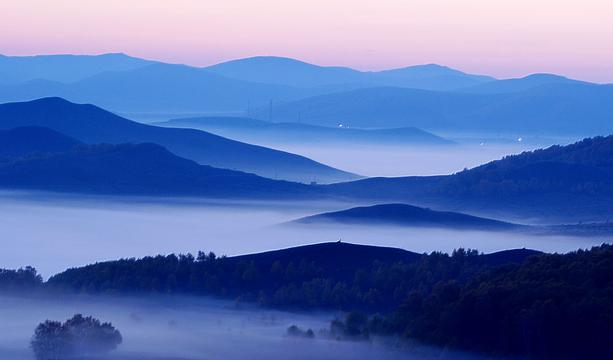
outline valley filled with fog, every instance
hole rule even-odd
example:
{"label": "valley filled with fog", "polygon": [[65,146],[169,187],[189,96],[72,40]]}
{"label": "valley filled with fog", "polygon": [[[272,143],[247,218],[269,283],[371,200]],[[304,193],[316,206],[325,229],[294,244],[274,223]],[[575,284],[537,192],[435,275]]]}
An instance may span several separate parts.
{"label": "valley filled with fog", "polygon": [[598,237],[549,236],[518,233],[462,231],[384,226],[351,226],[331,224],[304,226],[282,225],[289,221],[312,214],[349,208],[357,204],[326,202],[243,202],[176,199],[152,199],[135,197],[119,198],[106,198],[91,196],[69,196],[38,193],[2,192],[0,204],[0,237],[12,245],[0,252],[0,262],[7,268],[17,268],[30,265],[36,267],[45,278],[68,268],[106,260],[162,254],[213,251],[219,255],[238,255],[308,244],[338,241],[396,247],[420,253],[435,251],[450,252],[459,247],[476,249],[483,252],[492,252],[515,248],[528,248],[551,252],[565,252],[600,244],[605,240]]}
{"label": "valley filled with fog", "polygon": [[321,144],[316,145],[292,144],[266,144],[274,148],[303,155],[315,160],[347,171],[365,176],[422,176],[450,174],[510,155],[532,150],[540,146],[532,144],[469,144],[442,146],[403,146],[343,145]]}
{"label": "valley filled with fog", "polygon": [[[67,297],[56,299],[18,298],[0,295],[0,332],[4,335],[0,339],[0,358],[14,360],[34,360],[28,345],[35,326],[46,319],[63,320],[77,313],[89,314],[113,323],[123,336],[122,348],[104,359],[117,360],[188,360],[222,359],[235,360],[248,358],[253,360],[310,359],[416,359],[478,360],[478,357],[425,346],[395,343],[393,339],[376,339],[372,342],[344,341],[332,340],[323,335],[337,314],[330,312],[294,313],[258,308],[252,305],[204,298],[161,297],[136,298],[88,297]],[[312,329],[316,335],[314,339],[306,339],[287,336],[286,329],[292,325]]]}
{"label": "valley filled with fog", "polygon": [[[336,168],[369,177],[384,176],[423,176],[451,174],[467,168],[472,168],[507,156],[550,146],[556,144],[566,144],[578,140],[578,138],[561,137],[526,137],[494,134],[464,135],[454,134],[444,138],[454,140],[455,144],[444,145],[422,144],[390,144],[336,143],[328,141],[314,142],[288,142],[281,139],[265,139],[247,142],[301,155]],[[247,134],[234,134],[233,139],[242,141],[251,140]]]}

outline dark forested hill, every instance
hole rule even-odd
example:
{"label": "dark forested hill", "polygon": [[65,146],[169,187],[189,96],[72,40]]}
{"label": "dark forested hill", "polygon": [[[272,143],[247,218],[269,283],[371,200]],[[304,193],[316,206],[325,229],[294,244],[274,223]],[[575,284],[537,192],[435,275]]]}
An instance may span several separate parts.
{"label": "dark forested hill", "polygon": [[469,170],[446,176],[385,178],[372,178],[353,182],[329,185],[327,190],[337,195],[381,201],[397,201],[429,205],[460,210],[480,210],[544,216],[567,216],[576,223],[584,215],[593,220],[602,216],[604,221],[613,210],[612,200],[613,196],[613,136],[586,139],[571,145],[552,147],[503,158]]}
{"label": "dark forested hill", "polygon": [[422,255],[399,249],[336,242],[311,245],[261,253],[232,257],[217,257],[213,254],[200,253],[196,258],[190,255],[176,256],[161,256],[105,262],[68,270],[49,279],[47,286],[57,289],[91,293],[154,293],[158,292],[214,295],[226,297],[236,297],[272,306],[302,308],[330,308],[345,309],[360,308],[378,311],[384,311],[394,308],[414,289],[429,288],[442,279],[452,278],[464,282],[489,267],[522,262],[528,257],[539,253],[531,250],[522,250],[481,255],[474,251],[459,250],[450,255],[438,253]]}
{"label": "dark forested hill", "polygon": [[8,129],[25,126],[38,126],[47,127],[89,144],[108,143],[114,144],[151,142],[159,144],[179,156],[194,160],[201,164],[255,173],[266,177],[305,182],[331,182],[355,179],[356,175],[344,172],[316,162],[304,157],[284,152],[231,140],[199,130],[165,128],[140,124],[118,116],[95,106],[75,104],[59,98],[46,98],[29,102],[0,104],[0,129]]}
{"label": "dark forested hill", "polygon": [[613,334],[613,247],[608,244],[585,251],[580,250],[572,253],[534,256],[521,264],[492,269],[462,285],[452,281],[439,284],[436,290],[428,294],[417,292],[408,297],[389,320],[387,330],[436,344],[458,347],[500,356],[513,355],[521,358],[540,359],[603,359],[613,357],[613,349],[609,344]]}

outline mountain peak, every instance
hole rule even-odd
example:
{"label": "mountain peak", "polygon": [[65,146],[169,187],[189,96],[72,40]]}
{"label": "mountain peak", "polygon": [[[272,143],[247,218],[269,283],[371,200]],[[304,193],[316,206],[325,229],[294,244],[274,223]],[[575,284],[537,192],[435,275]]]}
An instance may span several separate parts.
{"label": "mountain peak", "polygon": [[523,79],[542,80],[572,80],[568,78],[563,76],[549,73],[535,73],[524,77]]}

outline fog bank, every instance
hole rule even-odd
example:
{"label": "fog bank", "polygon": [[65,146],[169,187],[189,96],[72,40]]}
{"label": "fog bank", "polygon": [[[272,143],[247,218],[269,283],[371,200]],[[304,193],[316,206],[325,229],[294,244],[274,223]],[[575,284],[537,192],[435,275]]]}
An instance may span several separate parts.
{"label": "fog bank", "polygon": [[[405,344],[402,349],[385,342],[362,342],[329,340],[318,333],[328,326],[335,313],[315,313],[303,314],[261,309],[219,300],[174,297],[154,298],[67,297],[55,300],[26,299],[0,296],[0,358],[14,360],[34,360],[28,347],[29,341],[37,324],[47,319],[64,320],[78,312],[111,322],[123,335],[123,344],[107,359],[120,360],[191,360],[218,359],[228,360],[251,359],[255,360],[316,359],[329,360],[358,359],[425,359],[477,360],[477,357],[416,345]],[[294,324],[302,328],[312,328],[317,335],[315,339],[292,338],[286,336],[286,329]]]}
{"label": "fog bank", "polygon": [[601,238],[576,238],[565,236],[535,236],[524,234],[491,233],[414,228],[399,228],[378,226],[356,227],[330,225],[306,227],[277,226],[278,224],[316,213],[347,208],[356,204],[296,202],[298,203],[218,202],[125,198],[111,200],[102,198],[47,196],[40,194],[14,193],[0,193],[0,235],[4,245],[0,255],[0,268],[16,268],[28,265],[34,266],[47,277],[71,267],[84,265],[100,261],[160,254],[213,251],[219,255],[237,255],[308,244],[341,240],[354,243],[397,247],[417,252],[448,251],[461,247],[472,248],[485,252],[524,247],[552,252],[565,252],[603,243]]}

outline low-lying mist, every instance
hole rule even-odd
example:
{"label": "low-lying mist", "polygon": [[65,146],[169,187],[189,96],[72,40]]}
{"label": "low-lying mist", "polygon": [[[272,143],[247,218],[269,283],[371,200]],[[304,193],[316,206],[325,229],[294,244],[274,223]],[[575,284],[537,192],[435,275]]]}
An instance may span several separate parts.
{"label": "low-lying mist", "polygon": [[[332,313],[308,313],[304,314],[270,310],[232,302],[199,298],[164,297],[156,298],[66,297],[58,299],[15,298],[0,295],[0,358],[14,360],[34,360],[29,347],[29,341],[37,324],[47,319],[64,320],[78,312],[111,322],[122,334],[124,343],[107,358],[119,360],[146,360],[255,359],[278,360],[289,359],[463,359],[478,359],[477,357],[416,345],[393,346],[392,339],[381,339],[372,342],[342,341],[328,339],[319,332],[329,327],[329,323],[336,315]],[[316,334],[315,339],[287,337],[287,328],[292,325],[313,329]]]}
{"label": "low-lying mist", "polygon": [[380,226],[343,226],[339,225],[283,226],[279,224],[316,213],[348,208],[357,205],[348,203],[298,202],[271,203],[261,202],[219,202],[188,200],[131,198],[68,197],[35,193],[1,193],[0,198],[0,235],[4,245],[0,255],[0,268],[16,268],[29,265],[35,266],[45,278],[68,268],[106,260],[162,254],[213,251],[219,255],[238,255],[300,245],[341,240],[345,242],[397,247],[417,252],[448,251],[461,247],[478,249],[483,252],[492,252],[512,248],[529,248],[552,252],[565,252],[603,243],[600,238],[577,238],[566,236],[539,236],[516,233],[494,233]]}
{"label": "low-lying mist", "polygon": [[475,144],[432,146],[369,146],[365,145],[301,144],[268,143],[259,145],[269,146],[277,149],[295,153],[343,170],[366,176],[421,176],[450,174],[480,165],[490,161],[499,159],[507,155],[520,153],[524,151],[533,150],[541,146],[533,144]]}

